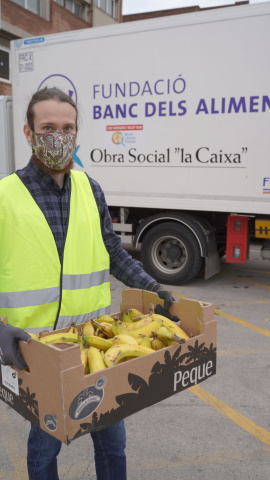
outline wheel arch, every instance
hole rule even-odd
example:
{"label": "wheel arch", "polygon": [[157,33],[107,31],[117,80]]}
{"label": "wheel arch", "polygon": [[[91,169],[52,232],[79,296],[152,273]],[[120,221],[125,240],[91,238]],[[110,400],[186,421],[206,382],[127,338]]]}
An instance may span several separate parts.
{"label": "wheel arch", "polygon": [[137,230],[133,242],[133,246],[138,248],[138,244],[143,241],[143,239],[147,233],[151,230],[151,228],[157,225],[170,221],[181,224],[185,226],[192,232],[196,239],[198,243],[200,248],[201,256],[205,258],[208,254],[207,241],[207,234],[210,228],[212,232],[213,230],[207,222],[208,228],[206,232],[202,227],[201,223],[206,221],[203,219],[195,219],[193,216],[184,214],[174,214],[167,212],[161,214],[157,214],[147,218],[140,226]]}

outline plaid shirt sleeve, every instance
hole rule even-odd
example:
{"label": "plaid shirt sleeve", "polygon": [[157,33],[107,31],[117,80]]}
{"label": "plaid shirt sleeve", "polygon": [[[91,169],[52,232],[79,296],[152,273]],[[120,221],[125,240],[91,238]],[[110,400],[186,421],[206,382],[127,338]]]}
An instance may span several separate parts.
{"label": "plaid shirt sleeve", "polygon": [[105,196],[100,186],[96,181],[89,177],[88,176],[100,215],[103,240],[110,257],[110,272],[114,277],[130,287],[142,289],[146,289],[156,281],[144,271],[142,264],[140,261],[133,259],[131,255],[121,247],[121,241],[117,234],[114,232],[111,218],[105,198]]}

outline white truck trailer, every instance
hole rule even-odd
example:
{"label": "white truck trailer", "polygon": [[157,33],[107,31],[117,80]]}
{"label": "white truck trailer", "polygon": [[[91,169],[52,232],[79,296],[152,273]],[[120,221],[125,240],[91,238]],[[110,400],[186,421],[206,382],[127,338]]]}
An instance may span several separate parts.
{"label": "white truck trailer", "polygon": [[250,239],[257,237],[264,239],[262,256],[270,258],[270,65],[268,58],[270,39],[270,3],[216,9],[194,13],[133,22],[12,41],[12,74],[15,141],[15,169],[23,168],[32,154],[22,132],[27,104],[35,91],[46,86],[56,86],[68,92],[77,103],[80,113],[75,168],[86,172],[100,183],[105,193],[115,228],[124,243],[140,247],[142,260],[145,270],[162,283],[175,285],[190,281],[204,269],[205,279],[220,271],[220,257],[226,253],[226,262],[244,263],[248,257]]}

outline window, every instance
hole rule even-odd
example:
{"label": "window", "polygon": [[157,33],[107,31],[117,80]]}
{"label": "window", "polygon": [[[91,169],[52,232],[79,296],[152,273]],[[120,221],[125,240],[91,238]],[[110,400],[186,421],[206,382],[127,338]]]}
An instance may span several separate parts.
{"label": "window", "polygon": [[22,7],[38,15],[40,15],[40,4],[41,0],[12,0],[13,2]]}
{"label": "window", "polygon": [[94,0],[95,5],[97,6],[104,11],[109,15],[114,17],[115,15],[114,7],[115,1],[113,0]]}
{"label": "window", "polygon": [[10,75],[9,58],[9,51],[5,50],[4,51],[1,47],[0,52],[0,77],[1,81],[3,79],[7,81],[11,80],[10,79]]}
{"label": "window", "polygon": [[111,0],[107,0],[107,11],[106,9],[107,13],[111,16],[115,16],[113,14],[113,3],[115,3]]}
{"label": "window", "polygon": [[82,15],[82,11],[81,4],[73,0],[65,0],[65,7],[73,13],[77,15],[77,16],[81,16]]}
{"label": "window", "polygon": [[54,0],[55,2],[64,7],[76,15],[83,18],[84,16],[83,10],[86,5],[90,8],[90,4],[86,3],[87,2],[82,2],[74,0]]}
{"label": "window", "polygon": [[106,11],[106,0],[99,0],[99,5],[102,10]]}

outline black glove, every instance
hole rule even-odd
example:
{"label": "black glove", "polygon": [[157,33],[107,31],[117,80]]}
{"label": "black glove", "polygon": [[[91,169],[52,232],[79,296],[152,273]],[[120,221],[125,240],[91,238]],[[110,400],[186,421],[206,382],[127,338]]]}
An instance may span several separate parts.
{"label": "black glove", "polygon": [[152,291],[157,293],[159,297],[160,298],[164,300],[164,307],[162,307],[159,303],[155,308],[155,313],[159,314],[166,317],[175,322],[176,322],[180,321],[178,317],[170,314],[169,309],[171,305],[172,301],[174,301],[175,300],[172,294],[168,291],[163,289],[163,287],[159,284],[155,282],[155,283],[150,285],[150,287],[148,287],[148,290]]}
{"label": "black glove", "polygon": [[168,290],[160,289],[162,290],[157,290],[156,292],[160,298],[164,300],[164,305],[163,309],[168,311],[170,307],[173,300],[173,296],[172,296],[171,292],[167,291]]}
{"label": "black glove", "polygon": [[179,322],[180,320],[177,316],[173,315],[167,310],[159,304],[157,304],[154,310],[156,314],[158,314],[168,318],[169,319],[174,322]]}
{"label": "black glove", "polygon": [[19,328],[14,327],[10,325],[5,325],[0,320],[0,363],[4,365],[12,365],[21,370],[27,367],[27,366],[18,348],[18,341],[22,340],[27,342],[30,337],[27,333]]}

